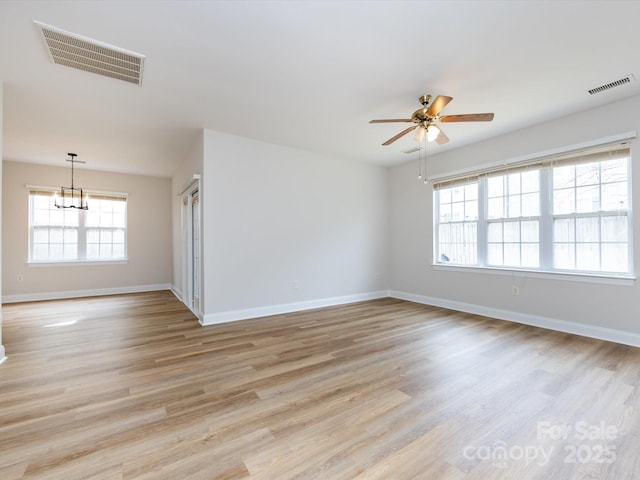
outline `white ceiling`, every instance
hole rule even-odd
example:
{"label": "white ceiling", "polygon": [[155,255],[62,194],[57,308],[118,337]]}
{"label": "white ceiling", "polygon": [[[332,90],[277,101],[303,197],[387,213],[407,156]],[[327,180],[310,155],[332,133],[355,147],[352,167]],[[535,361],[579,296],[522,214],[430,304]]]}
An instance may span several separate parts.
{"label": "white ceiling", "polygon": [[[0,1],[0,81],[4,82],[4,159],[63,165],[68,151],[75,151],[88,168],[169,176],[201,127],[340,157],[390,166],[413,158],[401,152],[415,146],[409,135],[387,148],[380,144],[404,128],[406,124],[367,124],[373,118],[406,118],[419,107],[418,96],[429,93],[455,97],[442,114],[495,112],[494,122],[442,125],[451,142],[441,147],[431,143],[427,149],[434,154],[564,115],[640,94],[640,1],[234,1]],[[33,20],[146,55],[142,87],[50,63]],[[586,90],[616,80],[633,73],[638,81],[592,96]]]}

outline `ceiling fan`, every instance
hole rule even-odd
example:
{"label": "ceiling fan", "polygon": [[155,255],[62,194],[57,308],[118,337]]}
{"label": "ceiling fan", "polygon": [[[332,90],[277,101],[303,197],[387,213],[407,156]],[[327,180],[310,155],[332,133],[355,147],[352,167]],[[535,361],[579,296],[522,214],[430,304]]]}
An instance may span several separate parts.
{"label": "ceiling fan", "polygon": [[482,113],[470,114],[448,115],[440,116],[440,113],[449,102],[453,99],[452,97],[439,95],[431,102],[431,95],[425,95],[418,98],[423,107],[415,111],[409,119],[382,119],[372,120],[368,123],[393,123],[410,122],[414,124],[388,140],[381,145],[389,145],[414,130],[414,139],[420,143],[426,133],[428,142],[435,140],[437,144],[444,144],[450,140],[436,124],[437,121],[446,123],[453,122],[465,122],[492,121],[494,117],[494,113]]}

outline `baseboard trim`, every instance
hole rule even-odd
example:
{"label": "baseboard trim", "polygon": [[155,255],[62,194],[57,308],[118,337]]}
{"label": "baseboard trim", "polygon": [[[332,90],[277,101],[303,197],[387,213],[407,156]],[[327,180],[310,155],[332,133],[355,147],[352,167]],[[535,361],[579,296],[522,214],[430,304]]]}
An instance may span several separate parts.
{"label": "baseboard trim", "polygon": [[308,301],[274,305],[247,309],[228,311],[210,314],[205,314],[200,321],[201,325],[206,326],[242,320],[307,310],[370,300],[388,297],[389,292],[387,290],[374,292],[313,300]]}
{"label": "baseboard trim", "polygon": [[184,303],[182,296],[182,294],[180,290],[172,284],[170,288],[171,291],[177,299]]}
{"label": "baseboard trim", "polygon": [[603,327],[590,325],[512,311],[499,309],[473,304],[397,291],[389,291],[389,296],[394,298],[470,313],[537,327],[603,340],[635,347],[640,347],[640,334]]}
{"label": "baseboard trim", "polygon": [[53,300],[75,298],[98,296],[148,292],[152,291],[167,290],[171,290],[171,284],[155,284],[151,285],[144,285],[98,289],[93,289],[69,291],[47,292],[28,294],[6,295],[2,297],[2,303],[13,303],[39,301]]}
{"label": "baseboard trim", "polygon": [[0,345],[0,366],[7,358],[5,354],[5,349],[3,345]]}

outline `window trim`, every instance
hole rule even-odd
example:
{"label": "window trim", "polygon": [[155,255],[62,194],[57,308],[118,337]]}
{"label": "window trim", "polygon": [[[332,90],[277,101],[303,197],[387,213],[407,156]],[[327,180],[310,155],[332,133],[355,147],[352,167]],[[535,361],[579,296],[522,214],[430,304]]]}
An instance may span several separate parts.
{"label": "window trim", "polygon": [[[52,195],[59,191],[60,187],[27,184],[25,186],[27,190],[28,214],[28,240],[27,265],[30,267],[47,267],[80,266],[115,265],[128,263],[128,197],[128,193],[124,192],[107,191],[99,190],[83,190],[85,194],[98,198],[124,201],[127,206],[125,217],[125,252],[124,257],[109,259],[87,258],[72,260],[68,259],[54,260],[49,259],[45,260],[32,260],[32,238],[34,227],[31,223],[32,208],[31,201],[31,196],[32,192],[52,193]],[[86,229],[95,227],[87,227],[85,220],[77,226],[78,234],[78,245],[82,242],[86,242]],[[85,212],[79,212],[80,215]]]}
{"label": "window trim", "polygon": [[[599,149],[605,149],[626,143],[630,152],[631,146],[630,140],[636,137],[636,131],[626,133],[563,148],[550,150],[536,154],[530,154],[509,160],[430,176],[434,193],[439,189],[467,183],[478,183],[478,218],[477,222],[478,238],[486,240],[486,235],[480,236],[480,229],[486,230],[489,219],[486,218],[486,178],[494,174],[498,175],[505,174],[528,168],[540,168],[541,201],[544,201],[543,189],[552,188],[547,177],[549,173],[547,166],[557,161],[566,160],[587,152],[597,154]],[[438,216],[438,203],[434,194],[433,222],[434,228],[433,237],[432,268],[445,271],[479,272],[504,275],[559,279],[593,283],[604,283],[622,285],[633,285],[636,279],[634,268],[633,228],[629,228],[628,237],[628,272],[585,271],[577,270],[548,269],[550,265],[543,257],[553,251],[553,242],[549,243],[548,247],[540,250],[540,263],[547,266],[547,269],[509,266],[450,264],[437,260],[439,242],[437,231],[439,225]],[[629,226],[633,227],[633,202],[632,187],[633,163],[629,155],[628,162],[628,192],[629,206],[626,214]],[[551,228],[540,221],[540,243],[543,243],[543,236],[551,234]],[[541,218],[548,220],[554,218],[552,208],[541,209]],[[486,252],[482,255],[481,249],[486,250],[487,245],[478,240],[477,251],[478,258],[486,258]]]}

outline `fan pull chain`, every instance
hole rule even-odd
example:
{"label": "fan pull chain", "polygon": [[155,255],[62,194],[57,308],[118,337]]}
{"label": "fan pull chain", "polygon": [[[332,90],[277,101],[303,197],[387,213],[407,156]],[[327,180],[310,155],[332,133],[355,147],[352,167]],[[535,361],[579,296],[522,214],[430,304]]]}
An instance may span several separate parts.
{"label": "fan pull chain", "polygon": [[423,140],[424,142],[424,182],[422,182],[426,185],[428,183],[427,180],[427,136],[425,135]]}

